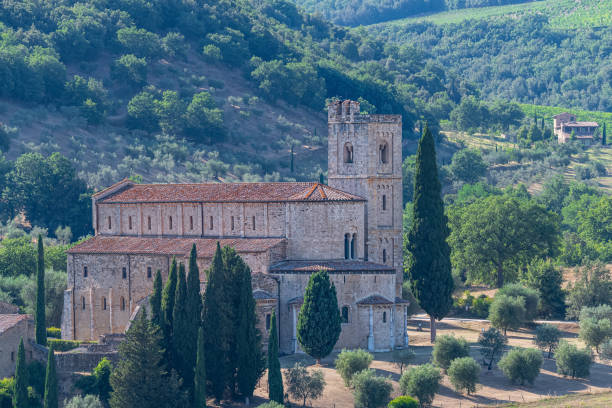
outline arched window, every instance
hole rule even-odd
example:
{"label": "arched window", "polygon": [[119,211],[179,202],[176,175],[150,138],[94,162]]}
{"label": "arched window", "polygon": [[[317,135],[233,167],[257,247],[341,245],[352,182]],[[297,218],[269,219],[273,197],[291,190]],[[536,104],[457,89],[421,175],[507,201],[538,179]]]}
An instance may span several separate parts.
{"label": "arched window", "polygon": [[108,229],[110,230],[112,227],[111,216],[109,216],[107,217]]}
{"label": "arched window", "polygon": [[353,234],[352,237],[350,245],[351,259],[355,259],[356,255],[355,252],[356,238],[356,234]]}
{"label": "arched window", "polygon": [[382,262],[385,263],[386,263],[387,259],[387,254],[386,249],[383,249],[382,254]]}
{"label": "arched window", "polygon": [[344,163],[353,163],[353,147],[351,143],[347,141],[344,146],[344,153],[343,155]]}
{"label": "arched window", "polygon": [[231,230],[233,231],[235,228],[234,216],[231,216]]}
{"label": "arched window", "polygon": [[387,316],[386,311],[383,311],[383,315],[382,319],[383,323],[386,323],[387,319]]}
{"label": "arched window", "polygon": [[271,316],[270,314],[266,314],[266,331],[269,331],[271,326]]}
{"label": "arched window", "polygon": [[388,161],[388,147],[387,143],[384,143],[379,146],[379,152],[380,162],[384,164],[386,164]]}
{"label": "arched window", "polygon": [[252,216],[252,230],[255,231],[256,229],[256,220],[255,216]]}
{"label": "arched window", "polygon": [[382,198],[382,210],[385,211],[387,206],[386,194],[385,196],[383,193]]}
{"label": "arched window", "polygon": [[85,310],[86,307],[85,298],[83,295],[81,299],[82,301],[82,310]]}
{"label": "arched window", "polygon": [[347,306],[343,306],[341,310],[341,319],[342,323],[349,323],[349,307]]}
{"label": "arched window", "polygon": [[89,267],[85,266],[83,268],[83,277],[86,278],[88,277],[88,268]]}
{"label": "arched window", "polygon": [[193,230],[193,216],[190,216],[190,230]]}
{"label": "arched window", "polygon": [[126,279],[127,277],[127,271],[126,267],[123,267],[122,270],[122,279]]}
{"label": "arched window", "polygon": [[173,226],[173,220],[171,215],[169,218],[169,229],[172,230]]}
{"label": "arched window", "polygon": [[152,275],[152,269],[151,267],[147,267],[147,278],[150,279],[151,279]]}
{"label": "arched window", "polygon": [[120,307],[121,311],[124,311],[125,309],[125,299],[126,298],[122,297],[120,299]]}
{"label": "arched window", "polygon": [[149,215],[147,218],[147,222],[148,230],[151,230],[151,218]]}
{"label": "arched window", "polygon": [[103,297],[102,300],[102,308],[103,310],[107,310],[107,301],[105,297]]}
{"label": "arched window", "polygon": [[130,215],[128,218],[129,230],[132,230],[132,218]]}
{"label": "arched window", "polygon": [[213,216],[210,216],[209,219],[209,229],[212,230],[214,229],[213,218]]}
{"label": "arched window", "polygon": [[350,253],[350,241],[349,243],[350,238],[350,234],[346,233],[344,237],[344,257],[345,259],[349,259]]}

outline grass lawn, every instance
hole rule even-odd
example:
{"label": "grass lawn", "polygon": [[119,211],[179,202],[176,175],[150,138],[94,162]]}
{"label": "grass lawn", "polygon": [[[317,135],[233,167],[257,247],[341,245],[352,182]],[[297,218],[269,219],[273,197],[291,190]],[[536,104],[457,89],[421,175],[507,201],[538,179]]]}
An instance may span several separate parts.
{"label": "grass lawn", "polygon": [[527,403],[503,405],[503,407],[538,408],[571,408],[578,407],[601,408],[612,407],[612,392],[603,392],[601,393],[570,395],[559,397],[543,399],[543,400]]}

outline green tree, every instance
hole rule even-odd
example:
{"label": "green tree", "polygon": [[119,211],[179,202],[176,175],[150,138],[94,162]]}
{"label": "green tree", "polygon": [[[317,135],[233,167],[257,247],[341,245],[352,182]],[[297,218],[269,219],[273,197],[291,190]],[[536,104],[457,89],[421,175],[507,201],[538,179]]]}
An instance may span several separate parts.
{"label": "green tree", "polygon": [[171,263],[170,269],[167,281],[162,294],[162,313],[164,321],[163,330],[163,335],[164,339],[163,346],[166,350],[166,361],[171,362],[171,350],[173,327],[173,316],[177,283],[178,279],[178,270],[176,258],[173,256]]}
{"label": "green tree", "polygon": [[415,176],[413,210],[413,223],[408,233],[406,247],[409,254],[407,271],[411,284],[412,292],[419,304],[430,315],[431,342],[435,342],[436,332],[436,326],[435,319],[440,320],[449,312],[452,306],[453,279],[451,273],[450,248],[447,242],[449,231],[441,195],[441,186],[439,182],[435,148],[433,137],[426,125],[418,146],[415,171]]}
{"label": "green tree", "polygon": [[326,271],[318,271],[311,275],[304,294],[304,302],[299,312],[297,327],[297,338],[304,351],[317,360],[317,364],[320,364],[320,359],[328,355],[333,349],[339,337],[341,330],[341,320],[340,313],[338,308],[336,290]]}
{"label": "green tree", "polygon": [[147,83],[147,61],[143,58],[139,58],[132,54],[126,54],[115,60],[111,68],[111,78],[116,81],[127,85],[133,88],[137,88]]}
{"label": "green tree", "polygon": [[476,391],[476,384],[477,384],[480,372],[480,365],[471,357],[466,356],[461,358],[454,359],[451,363],[448,372],[449,378],[456,391],[461,392],[465,390],[468,395]]}
{"label": "green tree", "polygon": [[153,132],[159,129],[159,119],[157,115],[155,96],[151,93],[146,91],[137,94],[129,101],[127,109],[128,115],[127,123],[129,127],[134,128],[141,129],[149,132]]}
{"label": "green tree", "polygon": [[25,349],[22,337],[18,349],[15,373],[15,378],[13,394],[13,404],[14,408],[29,408],[27,384],[28,381],[27,376],[25,356]]}
{"label": "green tree", "polygon": [[525,320],[525,314],[524,299],[516,297],[512,297],[504,295],[497,295],[494,299],[490,307],[488,320],[489,319],[493,327],[503,330],[505,337],[508,329],[517,329],[522,325]]}
{"label": "green tree", "polygon": [[602,132],[601,144],[605,146],[607,143],[606,127],[606,123],[604,121],[603,125]]}
{"label": "green tree", "polygon": [[162,330],[164,326],[164,320],[162,310],[162,290],[163,292],[162,284],[163,286],[161,272],[158,268],[156,273],[153,285],[153,292],[150,298],[151,314],[151,321],[157,325]]}
{"label": "green tree", "polygon": [[456,338],[451,335],[445,335],[436,339],[432,354],[434,363],[445,370],[450,366],[452,361],[456,359],[469,356],[469,345],[465,339],[461,338]]}
{"label": "green tree", "polygon": [[507,193],[501,196],[492,196],[477,200],[473,203],[464,207],[452,206],[449,212],[451,231],[449,242],[452,248],[452,255],[454,264],[458,270],[466,271],[472,280],[495,284],[501,288],[505,282],[514,279],[519,266],[528,264],[532,259],[556,255],[559,241],[559,222],[556,216],[531,200],[519,198]]}
{"label": "green tree", "polygon": [[364,370],[368,369],[373,359],[373,355],[366,351],[361,349],[355,350],[349,350],[343,349],[336,359],[335,362],[336,371],[340,374],[344,381],[345,386],[350,387],[352,378],[355,374]]}
{"label": "green tree", "polygon": [[425,364],[414,367],[404,373],[400,379],[399,384],[402,394],[414,396],[418,399],[421,406],[428,406],[433,400],[435,395],[438,391],[442,375],[439,369],[430,364]]}
{"label": "green tree", "polygon": [[612,336],[612,326],[609,319],[606,318],[599,320],[592,317],[588,317],[580,320],[580,326],[579,337],[590,347],[594,347],[599,354],[599,346]]}
{"label": "green tree", "polygon": [[509,297],[515,297],[523,299],[525,310],[525,321],[532,321],[537,315],[537,311],[539,300],[538,294],[536,290],[532,288],[526,287],[518,283],[510,283],[512,284],[507,284],[498,291],[495,296],[505,295]]}
{"label": "green tree", "polygon": [[64,407],[67,408],[104,408],[98,397],[93,395],[79,396],[77,395],[68,401]]}
{"label": "green tree", "polygon": [[320,370],[313,370],[309,373],[307,369],[300,363],[296,363],[295,365],[287,370],[285,375],[286,381],[288,387],[287,391],[292,397],[303,402],[302,407],[305,407],[308,400],[317,399],[322,396],[326,383],[324,379],[323,372]]}
{"label": "green tree", "polygon": [[185,112],[186,130],[188,134],[198,141],[204,141],[210,143],[218,141],[224,136],[225,132],[223,125],[223,111],[217,107],[210,93],[206,92],[201,92],[194,95]]}
{"label": "green tree", "polygon": [[122,28],[117,31],[117,40],[122,45],[126,52],[142,57],[149,58],[153,58],[161,54],[161,46],[159,37],[156,34],[141,28],[131,27],[125,27],[127,28]]}
{"label": "green tree", "polygon": [[284,404],[284,394],[283,383],[280,364],[278,353],[278,333],[276,319],[276,312],[273,310],[271,320],[268,343],[268,387],[269,399],[280,404]]}
{"label": "green tree", "polygon": [[185,104],[176,91],[167,90],[163,92],[162,99],[156,101],[156,112],[159,119],[159,124],[163,132],[170,135],[179,133],[182,131],[184,123],[183,118],[185,111]]}
{"label": "green tree", "polygon": [[43,242],[42,235],[39,234],[37,240],[37,288],[35,322],[35,332],[36,342],[41,345],[46,346],[47,342],[46,329],[45,293],[45,268]]}
{"label": "green tree", "polygon": [[173,315],[172,354],[171,352],[173,366],[179,375],[183,380],[183,384],[186,389],[192,390],[193,384],[195,359],[191,359],[192,355],[188,355],[193,338],[188,338],[186,334],[192,331],[190,326],[192,322],[187,310],[187,288],[184,264],[180,262]]}
{"label": "green tree", "polygon": [[265,358],[262,352],[261,341],[261,336],[256,327],[256,319],[255,302],[252,291],[251,272],[250,268],[243,262],[241,262],[239,276],[239,288],[240,296],[238,310],[236,315],[239,319],[236,334],[237,338],[236,343],[237,360],[236,375],[236,381],[240,394],[245,397],[247,407],[255,388],[265,369],[266,363]]}
{"label": "green tree", "polygon": [[488,166],[483,159],[480,151],[473,149],[462,149],[453,155],[451,164],[449,169],[455,178],[466,183],[476,183],[485,175]]}
{"label": "green tree", "polygon": [[55,357],[54,353],[53,346],[49,347],[46,371],[45,380],[44,403],[44,408],[58,408],[58,384],[56,372],[56,368]]}
{"label": "green tree", "polygon": [[592,361],[591,351],[587,348],[583,349],[579,349],[574,345],[562,340],[559,345],[555,354],[557,372],[565,376],[570,376],[573,378],[585,378],[589,376],[590,372],[590,368]]}
{"label": "green tree", "polygon": [[567,318],[578,318],[581,312],[584,307],[593,307],[609,303],[612,298],[612,281],[610,273],[607,268],[600,263],[588,263],[584,266],[576,270],[576,281],[572,284],[568,284],[567,309]]}
{"label": "green tree", "polygon": [[394,399],[388,404],[388,408],[418,408],[419,404],[417,400],[409,396],[399,396]]}
{"label": "green tree", "polygon": [[163,361],[164,351],[161,346],[162,337],[157,326],[148,320],[144,309],[133,322],[126,334],[126,340],[119,345],[119,361],[111,375],[110,382],[113,389],[110,401],[111,408],[137,407],[142,408],[163,408],[186,407],[186,399],[184,394],[180,389],[180,381],[174,372],[170,376],[166,371]]}
{"label": "green tree", "polygon": [[543,360],[541,352],[534,349],[527,349],[515,348],[510,351],[502,358],[498,364],[504,375],[514,383],[518,382],[521,386],[526,383],[533,384],[540,371]]}
{"label": "green tree", "polygon": [[197,343],[198,329],[201,325],[202,299],[200,292],[200,277],[199,268],[197,262],[197,250],[194,243],[190,252],[189,263],[188,265],[189,269],[187,277],[186,307],[186,314],[188,318],[187,331],[181,333],[188,338],[189,343],[185,346],[189,346],[185,351],[185,355],[188,361],[195,363],[197,356]]}
{"label": "green tree", "polygon": [[377,376],[374,370],[364,369],[353,376],[352,385],[353,383],[354,404],[355,408],[379,408],[386,407],[388,402],[390,401],[390,395],[393,388],[386,378],[381,376]]}
{"label": "green tree", "polygon": [[500,357],[507,343],[507,339],[500,331],[492,327],[487,330],[480,333],[478,339],[478,343],[480,347],[480,352],[488,366],[488,370],[491,370],[494,362]]}
{"label": "green tree", "polygon": [[206,372],[205,349],[205,336],[203,327],[199,327],[198,331],[197,346],[197,352],[194,383],[194,408],[206,408]]}
{"label": "green tree", "polygon": [[538,311],[541,316],[547,318],[555,318],[560,319],[565,316],[565,293],[562,288],[563,280],[562,272],[553,264],[552,260],[542,260],[536,259],[527,266],[525,280],[527,284],[538,292],[539,298]]}
{"label": "green tree", "polygon": [[559,329],[555,326],[548,324],[539,325],[536,329],[536,334],[534,340],[536,344],[540,349],[548,351],[548,358],[551,358],[553,352],[558,345],[560,337],[560,333]]}

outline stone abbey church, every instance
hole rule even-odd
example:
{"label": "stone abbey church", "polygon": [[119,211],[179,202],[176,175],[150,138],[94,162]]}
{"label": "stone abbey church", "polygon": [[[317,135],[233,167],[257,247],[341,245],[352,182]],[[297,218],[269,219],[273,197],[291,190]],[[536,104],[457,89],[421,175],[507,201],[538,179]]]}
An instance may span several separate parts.
{"label": "stone abbey church", "polygon": [[400,115],[361,115],[356,101],[343,101],[330,105],[328,113],[328,185],[311,182],[253,183],[155,184],[137,184],[124,180],[93,195],[93,215],[94,237],[72,248],[68,254],[68,287],[64,296],[62,335],[64,339],[97,340],[101,335],[123,333],[138,309],[147,303],[156,271],[160,270],[165,281],[173,257],[187,265],[190,248],[196,243],[203,292],[206,285],[206,272],[217,244],[234,247],[252,269],[253,294],[256,301],[259,327],[266,343],[272,310],[277,312],[281,353],[300,352],[296,336],[297,318],[310,273],[327,269],[336,288],[342,320],[342,330],[336,348],[363,348],[373,351],[382,351],[406,344],[407,302],[401,299],[402,269],[402,124]]}

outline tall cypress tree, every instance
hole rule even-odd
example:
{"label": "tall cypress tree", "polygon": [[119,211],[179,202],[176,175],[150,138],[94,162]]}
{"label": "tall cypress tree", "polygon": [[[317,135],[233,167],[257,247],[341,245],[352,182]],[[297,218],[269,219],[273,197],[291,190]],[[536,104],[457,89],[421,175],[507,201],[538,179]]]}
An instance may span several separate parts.
{"label": "tall cypress tree", "polygon": [[21,338],[18,350],[15,374],[15,378],[13,396],[13,408],[28,408],[29,406],[27,384],[28,380],[27,375],[23,338]]}
{"label": "tall cypress tree", "polygon": [[261,377],[265,369],[265,359],[262,351],[261,342],[261,336],[256,327],[255,301],[253,295],[251,277],[251,270],[239,256],[237,266],[237,273],[240,277],[239,284],[240,299],[237,316],[238,320],[238,325],[236,333],[237,356],[236,379],[238,390],[245,399],[247,407],[257,383]]}
{"label": "tall cypress tree", "polygon": [[604,121],[603,125],[602,134],[602,145],[604,145],[605,146],[607,142],[606,137],[606,124]]}
{"label": "tall cypress tree", "polygon": [[45,381],[44,400],[44,408],[58,408],[58,387],[56,371],[56,366],[54,353],[53,346],[49,347],[47,364],[46,371]]}
{"label": "tall cypress tree", "polygon": [[187,360],[195,367],[197,355],[197,345],[198,329],[201,325],[202,298],[200,292],[200,282],[199,269],[197,263],[197,254],[196,245],[193,244],[190,255],[189,262],[189,268],[186,285],[187,290],[186,297],[186,312],[189,320],[186,328],[187,330],[184,334],[188,341],[185,353]]}
{"label": "tall cypress tree", "polygon": [[197,345],[197,353],[195,373],[194,384],[194,408],[206,408],[206,370],[205,347],[205,337],[203,328],[201,326],[198,330]]}
{"label": "tall cypress tree", "polygon": [[446,316],[452,305],[453,280],[451,275],[450,248],[447,242],[449,231],[441,194],[441,186],[439,182],[434,139],[427,125],[419,142],[416,159],[413,210],[413,222],[408,234],[406,246],[409,253],[408,270],[412,291],[419,304],[430,316],[431,328],[431,343],[435,341],[436,334],[435,319],[439,320]]}
{"label": "tall cypress tree", "polygon": [[280,404],[284,404],[284,393],[281,370],[278,355],[278,336],[275,310],[272,315],[271,320],[268,344],[268,385],[269,399]]}
{"label": "tall cypress tree", "polygon": [[153,292],[150,298],[151,314],[151,321],[155,323],[161,330],[164,326],[164,318],[162,312],[162,290],[163,292],[162,284],[163,286],[161,272],[158,268],[156,273],[153,285]]}
{"label": "tall cypress tree", "polygon": [[173,366],[177,371],[183,380],[183,385],[190,391],[193,386],[194,367],[195,361],[189,359],[191,355],[187,355],[192,339],[185,334],[189,332],[189,327],[191,320],[187,313],[186,303],[187,297],[187,290],[184,264],[180,263],[179,269],[178,280],[176,290],[173,318],[172,355]]}
{"label": "tall cypress tree", "polygon": [[341,319],[337,301],[336,290],[326,271],[318,271],[311,275],[304,294],[304,302],[298,315],[297,332],[297,338],[304,351],[317,360],[317,364],[320,364],[320,359],[328,355],[333,349],[339,337],[341,330]]}
{"label": "tall cypress tree", "polygon": [[44,259],[44,252],[42,235],[38,234],[37,257],[37,291],[36,300],[35,323],[35,332],[36,342],[41,345],[46,346],[47,342],[46,329],[45,304],[45,285],[44,278],[45,274]]}
{"label": "tall cypress tree", "polygon": [[173,257],[171,263],[168,279],[162,293],[162,316],[164,321],[163,324],[163,342],[162,346],[165,350],[166,361],[169,369],[172,367],[171,348],[172,348],[173,318],[177,282],[178,278],[177,262],[175,257]]}
{"label": "tall cypress tree", "polygon": [[233,332],[231,327],[233,323],[231,310],[230,295],[227,291],[226,272],[221,249],[218,242],[208,274],[208,280],[204,300],[203,325],[205,332],[211,334],[206,337],[205,345],[207,377],[211,383],[211,390],[216,400],[221,399],[230,382],[233,373],[230,362],[230,345]]}

